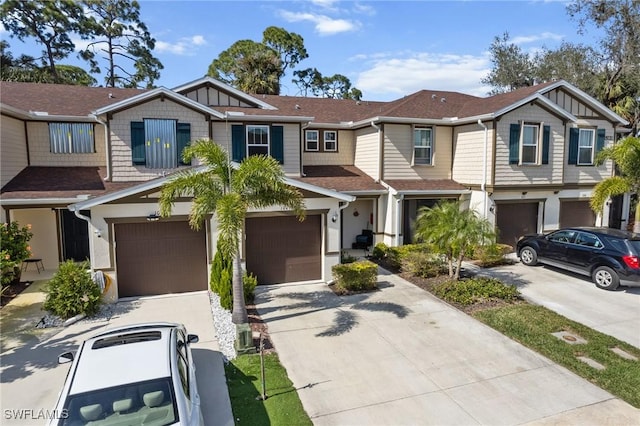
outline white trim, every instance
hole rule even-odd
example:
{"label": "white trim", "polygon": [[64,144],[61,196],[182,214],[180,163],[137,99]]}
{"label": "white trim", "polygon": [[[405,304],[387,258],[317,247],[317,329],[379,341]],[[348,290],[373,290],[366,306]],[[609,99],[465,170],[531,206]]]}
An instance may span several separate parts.
{"label": "white trim", "polygon": [[[305,129],[304,132],[304,138],[305,151],[310,152],[317,152],[319,151],[320,141],[320,137],[319,130],[313,129]],[[315,141],[316,145],[316,149],[311,149],[308,147],[308,143],[309,139],[307,137],[307,133],[310,132],[314,132],[316,133],[316,137]]]}

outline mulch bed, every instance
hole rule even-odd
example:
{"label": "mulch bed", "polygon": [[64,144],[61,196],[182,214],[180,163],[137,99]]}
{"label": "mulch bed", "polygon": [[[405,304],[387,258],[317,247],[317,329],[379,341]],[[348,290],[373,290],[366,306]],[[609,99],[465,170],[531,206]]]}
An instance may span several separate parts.
{"label": "mulch bed", "polygon": [[10,284],[2,289],[2,294],[0,302],[0,307],[3,307],[13,300],[16,296],[26,289],[33,281],[20,281],[22,282]]}

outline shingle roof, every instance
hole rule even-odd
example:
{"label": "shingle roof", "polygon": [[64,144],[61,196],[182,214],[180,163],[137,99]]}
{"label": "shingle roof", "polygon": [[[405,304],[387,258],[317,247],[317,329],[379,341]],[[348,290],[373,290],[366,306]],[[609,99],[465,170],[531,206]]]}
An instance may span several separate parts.
{"label": "shingle roof", "polygon": [[420,191],[459,191],[466,190],[466,187],[453,180],[447,179],[404,179],[386,180],[385,178],[384,182],[391,187],[399,192]]}
{"label": "shingle roof", "polygon": [[375,181],[355,166],[303,166],[305,176],[295,179],[306,183],[341,192],[360,191],[385,191],[385,187]]}

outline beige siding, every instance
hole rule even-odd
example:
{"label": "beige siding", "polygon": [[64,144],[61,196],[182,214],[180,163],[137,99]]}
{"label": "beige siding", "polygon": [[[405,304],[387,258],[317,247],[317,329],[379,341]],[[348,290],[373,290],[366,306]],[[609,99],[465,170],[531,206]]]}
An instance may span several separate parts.
{"label": "beige siding", "polygon": [[[300,132],[298,124],[283,124],[284,130],[284,161],[283,168],[287,176],[300,176]],[[212,137],[213,141],[222,146],[227,150],[231,150],[231,124],[243,124],[241,123],[236,123],[214,122],[212,128]]]}
{"label": "beige siding", "polygon": [[447,179],[451,178],[452,132],[451,127],[433,127],[434,137],[433,165],[412,165],[413,159],[413,126],[409,125],[385,124],[384,129],[384,169],[383,173],[384,179]]}
{"label": "beige siding", "polygon": [[[536,105],[526,105],[504,115],[497,124],[497,133],[495,155],[495,185],[517,185],[532,184],[536,185],[551,184],[562,184],[564,151],[565,129],[563,122],[558,118]],[[525,165],[509,164],[509,141],[510,125],[521,120],[531,122],[542,122],[546,125],[551,125],[549,156],[549,164],[541,165]]]}
{"label": "beige siding", "polygon": [[[342,130],[338,132],[338,152],[303,152],[303,164],[311,166],[320,165],[354,165],[354,132]],[[303,139],[302,145],[304,145],[304,141]]]}
{"label": "beige siding", "polygon": [[28,165],[27,160],[26,138],[25,133],[24,122],[4,115],[2,114],[0,124],[1,151],[0,160],[0,170],[1,176],[0,187],[4,186],[24,168]]}
{"label": "beige siding", "polygon": [[578,117],[592,119],[601,118],[600,114],[575,97],[561,89],[557,89],[546,93],[543,95],[565,110]]}
{"label": "beige siding", "polygon": [[[477,123],[458,127],[454,130],[454,138],[455,142],[452,178],[456,181],[465,184],[472,184],[479,185],[483,183],[482,175],[483,169],[483,162],[485,157],[483,150],[485,143],[485,131]],[[486,183],[490,185],[491,181],[493,163],[492,148],[492,144],[494,132],[492,123],[488,122],[484,124],[488,127],[487,138],[487,150],[486,157],[487,161],[486,174]]]}
{"label": "beige siding", "polygon": [[[613,170],[612,162],[609,161],[599,167],[591,166],[579,166],[567,164],[568,160],[566,155],[563,162],[564,170],[564,183],[576,183],[580,184],[591,183],[596,183],[605,178],[612,176]],[[612,126],[609,122],[601,120],[590,120],[588,123],[581,119],[578,123],[578,127],[605,128],[605,147],[609,146],[613,143],[614,135],[614,130]],[[566,151],[568,154],[569,140],[569,128],[567,128],[566,135]]]}
{"label": "beige siding", "polygon": [[44,122],[28,122],[28,135],[30,155],[30,161],[32,166],[54,166],[58,167],[81,166],[106,166],[106,154],[104,127],[96,123],[94,129],[95,153],[73,153],[69,154],[63,153],[52,153],[50,145],[49,128],[48,123]]}
{"label": "beige siding", "polygon": [[222,106],[249,107],[249,105],[237,98],[233,97],[228,94],[216,89],[212,87],[202,87],[197,89],[182,93],[182,94],[195,101],[208,106]]}
{"label": "beige siding", "polygon": [[379,135],[377,130],[372,127],[368,127],[366,128],[357,130],[355,134],[356,141],[355,146],[354,165],[370,176],[375,179],[380,179],[379,172],[380,151],[379,144]]}
{"label": "beige siding", "polygon": [[156,99],[142,105],[136,106],[114,115],[111,124],[112,168],[113,181],[142,181],[152,179],[174,171],[177,169],[148,169],[143,165],[136,166],[132,165],[131,148],[131,121],[142,121],[146,118],[163,119],[175,119],[181,122],[191,124],[191,140],[209,137],[208,124],[202,114],[182,106],[169,100],[163,101]]}

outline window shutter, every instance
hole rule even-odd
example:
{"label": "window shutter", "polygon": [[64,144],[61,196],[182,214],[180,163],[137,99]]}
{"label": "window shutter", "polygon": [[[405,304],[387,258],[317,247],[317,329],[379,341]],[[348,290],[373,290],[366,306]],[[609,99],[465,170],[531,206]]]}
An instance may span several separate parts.
{"label": "window shutter", "polygon": [[145,144],[145,137],[144,122],[131,122],[131,138],[132,160],[133,165],[146,165]]}
{"label": "window shutter", "polygon": [[190,123],[177,123],[176,131],[178,162],[179,165],[191,165],[191,159],[184,161],[182,154],[185,148],[190,145],[191,138],[190,129]]}
{"label": "window shutter", "polygon": [[569,141],[569,147],[568,164],[573,164],[573,165],[577,164],[578,150],[579,132],[579,128],[570,128]]}
{"label": "window shutter", "polygon": [[605,144],[605,129],[601,128],[597,129],[597,135],[595,147],[595,154],[597,155],[598,151],[599,152],[604,148]]}
{"label": "window shutter", "polygon": [[232,130],[231,134],[232,140],[232,161],[241,162],[245,158],[246,154],[246,148],[244,126],[242,125],[232,125]]}
{"label": "window shutter", "polygon": [[283,144],[284,134],[284,126],[271,126],[271,143],[270,152],[272,157],[277,160],[280,164],[284,164],[284,148]]}
{"label": "window shutter", "polygon": [[520,125],[517,123],[512,123],[510,126],[509,149],[509,164],[519,164],[519,151],[520,129]]}
{"label": "window shutter", "polygon": [[544,125],[543,127],[543,131],[542,154],[542,164],[548,164],[549,162],[550,137],[550,126],[548,125]]}

